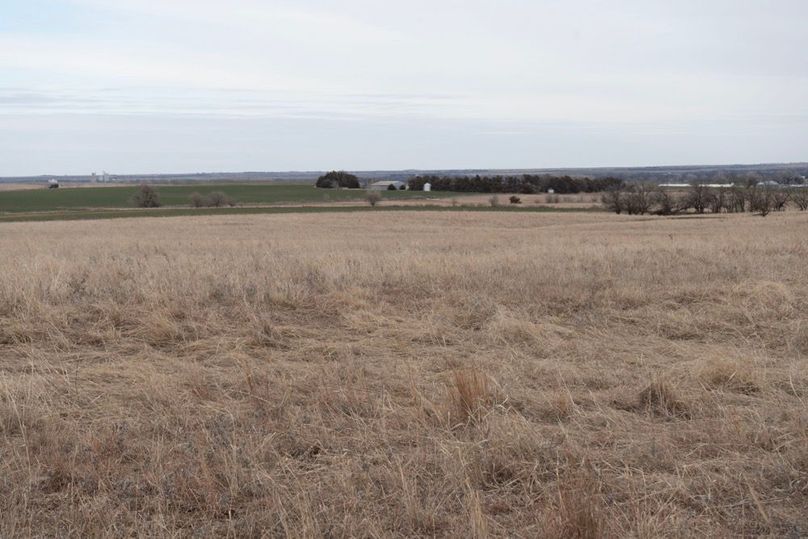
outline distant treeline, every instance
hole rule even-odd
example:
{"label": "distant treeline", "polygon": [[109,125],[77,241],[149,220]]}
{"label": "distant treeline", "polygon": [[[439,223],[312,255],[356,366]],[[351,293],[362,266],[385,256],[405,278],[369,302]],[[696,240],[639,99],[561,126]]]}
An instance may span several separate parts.
{"label": "distant treeline", "polygon": [[684,192],[665,189],[651,183],[643,183],[627,184],[621,188],[608,190],[601,197],[606,208],[616,213],[670,215],[692,211],[699,214],[708,213],[734,213],[751,212],[766,216],[772,211],[783,211],[791,205],[802,211],[808,211],[808,187],[801,184],[783,185],[751,182],[746,185],[729,185],[725,187],[711,187],[700,184],[693,184]]}
{"label": "distant treeline", "polygon": [[528,194],[552,191],[559,194],[582,193],[588,193],[620,188],[623,184],[623,180],[615,177],[597,178],[526,174],[515,176],[446,176],[428,175],[416,176],[409,179],[408,183],[411,190],[422,190],[425,183],[431,183],[431,190],[440,191],[494,193],[519,193]]}

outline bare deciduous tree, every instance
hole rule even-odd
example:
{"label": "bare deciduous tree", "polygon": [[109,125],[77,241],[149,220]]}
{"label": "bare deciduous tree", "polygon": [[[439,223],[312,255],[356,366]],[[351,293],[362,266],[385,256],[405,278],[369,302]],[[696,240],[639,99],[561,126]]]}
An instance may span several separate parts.
{"label": "bare deciduous tree", "polygon": [[783,211],[786,205],[790,199],[790,194],[787,190],[782,188],[773,189],[772,196],[773,209],[776,211]]}
{"label": "bare deciduous tree", "polygon": [[199,192],[194,192],[189,196],[189,200],[191,207],[198,208],[202,207],[206,204],[204,198]]}
{"label": "bare deciduous tree", "polygon": [[808,210],[808,186],[794,189],[791,195],[791,199],[797,206],[802,212]]}
{"label": "bare deciduous tree", "polygon": [[658,189],[653,194],[653,202],[656,207],[655,213],[659,215],[671,215],[683,210],[683,203],[680,197],[670,191],[663,189]]}
{"label": "bare deciduous tree", "polygon": [[235,204],[231,198],[223,192],[219,191],[215,191],[210,193],[205,197],[206,201],[206,205],[212,207],[217,207],[232,206]]}
{"label": "bare deciduous tree", "polygon": [[155,188],[147,184],[141,184],[138,188],[138,190],[132,199],[135,206],[142,208],[153,208],[160,207],[161,205],[159,194]]}
{"label": "bare deciduous tree", "polygon": [[625,199],[626,210],[630,214],[635,214],[644,215],[650,211],[657,187],[646,183],[637,183],[630,187],[626,194]]}
{"label": "bare deciduous tree", "polygon": [[688,206],[693,208],[699,214],[703,213],[708,206],[710,201],[710,196],[711,194],[709,189],[700,183],[693,183],[688,191],[687,200]]}
{"label": "bare deciduous tree", "polygon": [[712,213],[720,213],[724,210],[726,203],[726,194],[724,189],[719,187],[720,188],[710,189],[707,199],[707,202]]}
{"label": "bare deciduous tree", "polygon": [[755,212],[765,217],[771,212],[774,204],[773,190],[765,187],[751,187],[749,190],[749,208],[751,212]]}
{"label": "bare deciduous tree", "polygon": [[366,200],[370,206],[375,206],[381,201],[382,197],[380,193],[375,191],[369,191],[366,196]]}
{"label": "bare deciduous tree", "polygon": [[625,194],[622,188],[615,188],[606,191],[602,196],[601,200],[606,209],[620,215],[625,209]]}
{"label": "bare deciduous tree", "polygon": [[727,194],[725,208],[729,212],[741,213],[745,211],[748,198],[747,196],[747,192],[744,188],[737,186],[733,186]]}

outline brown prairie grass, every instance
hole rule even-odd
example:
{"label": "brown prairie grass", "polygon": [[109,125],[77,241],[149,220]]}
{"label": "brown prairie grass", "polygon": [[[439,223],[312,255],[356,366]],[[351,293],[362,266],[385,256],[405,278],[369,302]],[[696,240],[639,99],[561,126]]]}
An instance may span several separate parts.
{"label": "brown prairie grass", "polygon": [[680,416],[685,417],[688,415],[687,406],[677,396],[675,391],[668,382],[660,380],[654,380],[638,394],[638,407],[654,414],[669,417],[673,417]]}
{"label": "brown prairie grass", "polygon": [[591,471],[581,468],[559,479],[556,484],[558,500],[557,510],[547,523],[547,535],[551,537],[582,539],[598,539],[609,535],[606,525],[599,483]]}
{"label": "brown prairie grass", "polygon": [[455,424],[479,420],[484,414],[486,409],[495,404],[496,398],[490,379],[483,373],[476,369],[463,369],[452,372],[452,379],[449,391],[450,404],[449,421]]}
{"label": "brown prairie grass", "polygon": [[204,217],[0,225],[0,537],[76,537],[99,536],[242,537],[582,537],[801,536],[808,534],[808,280],[808,217],[794,212],[767,216],[726,215],[695,219],[635,218],[603,214],[375,213]]}
{"label": "brown prairie grass", "polygon": [[723,389],[749,395],[756,393],[761,390],[761,383],[757,370],[747,361],[721,359],[717,359],[712,361],[704,367],[701,373],[702,378],[707,387],[715,389]]}

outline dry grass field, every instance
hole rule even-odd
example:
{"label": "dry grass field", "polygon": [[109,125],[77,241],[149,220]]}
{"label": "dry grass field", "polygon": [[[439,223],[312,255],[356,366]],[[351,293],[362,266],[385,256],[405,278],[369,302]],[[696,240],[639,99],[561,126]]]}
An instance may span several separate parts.
{"label": "dry grass field", "polygon": [[743,214],[674,219],[636,218],[596,213],[567,214],[420,212],[239,216],[0,224],[0,536],[339,537],[438,536],[465,537],[567,537],[806,536],[808,529],[808,216],[794,211],[761,218]]}
{"label": "dry grass field", "polygon": [[7,191],[30,190],[34,190],[43,189],[47,187],[47,185],[42,183],[6,183],[0,182],[0,192]]}
{"label": "dry grass field", "polygon": [[[496,199],[496,203],[501,206],[510,206],[509,197],[514,194],[519,198],[522,207],[532,207],[538,205],[560,208],[567,208],[586,209],[594,207],[601,207],[602,193],[558,194],[537,194],[503,193],[496,194],[486,193],[463,193],[433,192],[443,196],[429,201],[429,205],[446,206],[459,205],[476,206],[490,206],[492,197]],[[413,200],[395,200],[396,205],[423,205],[425,201]]]}

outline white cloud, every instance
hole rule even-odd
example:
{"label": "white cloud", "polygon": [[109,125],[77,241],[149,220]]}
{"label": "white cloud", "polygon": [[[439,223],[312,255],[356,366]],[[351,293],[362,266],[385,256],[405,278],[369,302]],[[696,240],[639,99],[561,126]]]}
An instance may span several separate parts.
{"label": "white cloud", "polygon": [[270,69],[253,69],[209,52],[174,48],[169,44],[150,43],[104,42],[68,37],[31,37],[15,35],[0,35],[0,66],[48,74],[73,75],[78,79],[96,80],[105,84],[156,85],[168,85],[210,88],[216,87],[278,89],[304,87],[319,82],[283,74]]}
{"label": "white cloud", "polygon": [[[697,133],[707,121],[752,130],[808,115],[808,56],[799,53],[808,45],[808,37],[801,27],[808,5],[796,0],[684,0],[677,2],[645,2],[637,0],[498,0],[412,0],[408,2],[350,0],[48,0],[73,11],[73,19],[48,27],[17,27],[0,34],[0,68],[8,85],[25,91],[0,90],[0,115],[38,114],[133,115],[157,118],[181,115],[221,118],[350,120],[352,128],[379,126],[384,122],[419,121],[431,126],[473,120],[477,132],[530,137],[536,124],[651,132],[658,123],[662,132]],[[5,0],[24,7],[26,0]]]}

